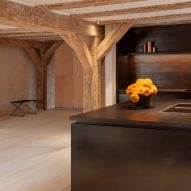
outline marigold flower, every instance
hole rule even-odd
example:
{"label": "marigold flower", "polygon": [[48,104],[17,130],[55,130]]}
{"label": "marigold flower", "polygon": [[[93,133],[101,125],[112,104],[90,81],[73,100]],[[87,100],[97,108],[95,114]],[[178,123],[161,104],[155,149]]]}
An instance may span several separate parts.
{"label": "marigold flower", "polygon": [[148,87],[145,87],[145,89],[143,95],[148,96],[152,94],[151,88],[150,90]]}
{"label": "marigold flower", "polygon": [[130,100],[136,103],[140,100],[138,99],[140,99],[138,94],[134,93],[133,92],[130,96]]}
{"label": "marigold flower", "polygon": [[130,97],[131,101],[136,102],[138,102],[140,98],[139,95],[142,95],[149,96],[153,94],[157,94],[158,90],[156,86],[153,83],[151,79],[147,78],[141,78],[136,80],[136,83],[134,83],[128,86],[126,90],[126,94],[130,94]]}

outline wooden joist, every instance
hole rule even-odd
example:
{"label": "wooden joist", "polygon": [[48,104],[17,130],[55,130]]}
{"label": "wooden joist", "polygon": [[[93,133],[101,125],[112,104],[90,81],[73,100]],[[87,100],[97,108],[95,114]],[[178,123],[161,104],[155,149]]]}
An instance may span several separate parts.
{"label": "wooden joist", "polygon": [[6,37],[6,38],[10,37],[9,38],[26,37],[44,37],[59,36],[55,34],[54,33],[46,32],[34,32],[20,33],[22,32],[18,33],[1,33],[0,31],[0,38]]}
{"label": "wooden joist", "polygon": [[179,21],[179,19],[188,17],[188,20],[190,20],[189,18],[191,17],[191,13],[180,13],[178,14],[174,14],[158,16],[149,17],[145,17],[129,19],[113,20],[104,21],[100,21],[100,24],[104,25],[111,24],[122,23],[126,22],[131,23],[135,23],[137,25],[142,23],[143,22],[144,22],[146,27],[147,23],[148,22],[156,21],[155,22],[157,26],[157,22],[164,21],[162,20],[174,19],[175,22],[177,18]]}
{"label": "wooden joist", "polygon": [[141,1],[145,1],[143,0],[80,0],[82,1],[72,2],[61,3],[51,4],[42,5],[36,6],[40,8],[45,8],[50,10],[54,10],[69,9],[78,8],[94,6],[108,5],[112,4],[116,4],[132,2]]}
{"label": "wooden joist", "polygon": [[51,31],[49,31],[45,30],[47,31],[43,31],[40,29],[34,29],[30,28],[32,29],[23,28],[19,27],[19,28],[4,29],[0,29],[0,33],[1,35],[4,34],[20,34],[21,32],[21,34],[36,33],[40,32],[43,33],[41,32],[47,33]]}
{"label": "wooden joist", "polygon": [[23,40],[30,40],[42,42],[51,41],[63,41],[61,40],[63,39],[58,36],[45,36],[47,37],[40,36],[42,37],[38,36],[40,37],[17,37],[13,39],[17,39],[20,40],[18,39]]}
{"label": "wooden joist", "polygon": [[5,0],[1,0],[0,3],[0,8],[1,12],[0,17],[0,23],[5,24],[13,25],[19,27],[25,28],[38,29],[47,30],[52,32],[61,34],[71,32],[79,33],[84,35],[97,36],[102,36],[103,34],[103,29],[102,27],[83,20],[73,19],[68,16],[60,15],[57,14],[50,11],[36,8],[17,3]]}
{"label": "wooden joist", "polygon": [[0,45],[5,46],[15,47],[20,48],[39,48],[43,47],[43,43],[41,42],[34,41],[30,40],[25,40],[9,39],[1,39],[0,37]]}
{"label": "wooden joist", "polygon": [[160,20],[156,22],[155,20],[144,22],[144,21],[135,25],[135,27],[140,27],[149,26],[164,25],[170,25],[185,24],[190,24],[191,22],[191,16],[189,17],[183,17],[175,19],[171,18],[173,19],[168,19]]}
{"label": "wooden joist", "polygon": [[78,18],[87,18],[98,17],[109,16],[122,15],[129,14],[146,13],[156,11],[162,11],[171,10],[187,8],[191,8],[191,2],[189,1],[187,2],[182,2],[170,4],[165,4],[152,6],[142,7],[132,8],[116,10],[108,11],[107,10],[103,11],[89,13],[79,14],[72,14],[71,16]]}
{"label": "wooden joist", "polygon": [[31,29],[32,30],[19,28],[15,28],[13,29],[9,29],[11,30],[5,29],[0,29],[0,38],[13,39],[22,39],[29,40],[44,41],[51,40],[49,41],[56,40],[60,40],[62,39],[58,37],[60,36],[54,33],[49,31],[43,31],[39,29],[40,30],[35,29],[37,30]]}

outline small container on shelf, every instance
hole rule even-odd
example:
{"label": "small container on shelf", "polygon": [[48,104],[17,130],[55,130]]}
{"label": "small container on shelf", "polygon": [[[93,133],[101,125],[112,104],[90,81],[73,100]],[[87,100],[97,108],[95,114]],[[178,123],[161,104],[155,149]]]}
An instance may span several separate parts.
{"label": "small container on shelf", "polygon": [[152,41],[147,41],[143,46],[143,53],[153,53],[157,52],[157,47],[154,46],[154,42]]}
{"label": "small container on shelf", "polygon": [[143,52],[146,53],[148,52],[148,49],[146,43],[143,47]]}
{"label": "small container on shelf", "polygon": [[152,50],[153,53],[157,52],[157,47],[153,47]]}
{"label": "small container on shelf", "polygon": [[152,46],[153,43],[150,41],[147,42],[148,49],[148,53],[152,53],[152,48],[153,44]]}

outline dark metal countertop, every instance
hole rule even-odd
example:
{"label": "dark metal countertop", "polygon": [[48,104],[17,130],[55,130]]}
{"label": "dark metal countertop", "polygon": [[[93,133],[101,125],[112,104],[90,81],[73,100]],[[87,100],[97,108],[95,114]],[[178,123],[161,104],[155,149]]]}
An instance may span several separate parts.
{"label": "dark metal countertop", "polygon": [[136,110],[133,103],[129,102],[124,103],[102,108],[97,110],[77,115],[71,117],[71,119],[79,123],[86,124],[112,126],[142,128],[162,129],[171,130],[180,130],[184,131],[186,130],[191,131],[191,113],[166,112],[161,112],[174,104],[181,103],[191,103],[191,99],[182,99],[175,96],[159,95],[161,96],[153,96],[151,100],[151,109],[142,109]]}

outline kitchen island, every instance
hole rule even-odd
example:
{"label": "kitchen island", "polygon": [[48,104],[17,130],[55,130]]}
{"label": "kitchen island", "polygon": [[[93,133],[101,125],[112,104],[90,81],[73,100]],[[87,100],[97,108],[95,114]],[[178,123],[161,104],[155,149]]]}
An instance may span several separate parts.
{"label": "kitchen island", "polygon": [[157,96],[152,98],[150,109],[140,110],[136,110],[133,104],[130,102],[123,103],[78,115],[70,117],[77,122],[72,125],[72,191],[181,191],[191,191],[191,183],[190,179],[191,175],[191,115],[188,108],[179,112],[172,111],[168,112],[170,107],[179,103],[191,103],[191,99],[180,99],[174,96]]}

